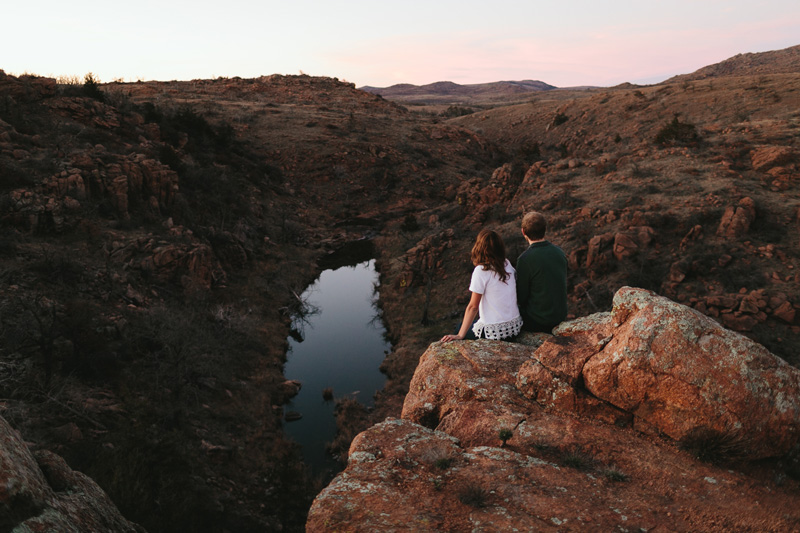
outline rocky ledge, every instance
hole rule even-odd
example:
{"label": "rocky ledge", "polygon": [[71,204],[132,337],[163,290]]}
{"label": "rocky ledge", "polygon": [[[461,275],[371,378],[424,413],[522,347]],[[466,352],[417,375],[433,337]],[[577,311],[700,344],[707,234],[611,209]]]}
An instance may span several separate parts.
{"label": "rocky ledge", "polygon": [[527,335],[517,343],[478,341],[432,344],[422,356],[406,397],[401,419],[388,419],[358,435],[351,445],[347,469],[317,496],[308,517],[307,531],[578,531],[795,531],[800,529],[798,470],[798,436],[800,432],[800,372],[744,336],[727,330],[698,312],[647,291],[625,287],[615,294],[613,310],[562,324],[552,335]]}
{"label": "rocky ledge", "polygon": [[96,532],[141,533],[144,529],[126,520],[102,489],[86,475],[70,469],[61,457],[43,450],[32,453],[20,435],[0,416],[0,531],[12,531],[16,533],[35,532]]}

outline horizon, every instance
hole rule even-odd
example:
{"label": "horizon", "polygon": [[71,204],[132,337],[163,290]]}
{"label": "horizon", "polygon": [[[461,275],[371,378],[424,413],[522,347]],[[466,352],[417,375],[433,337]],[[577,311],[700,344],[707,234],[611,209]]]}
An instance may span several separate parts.
{"label": "horizon", "polygon": [[0,68],[11,74],[33,73],[40,76],[67,77],[93,73],[101,82],[166,81],[303,74],[338,78],[361,86],[386,87],[402,83],[421,85],[445,81],[466,85],[503,81],[536,80],[561,88],[586,86],[609,87],[622,83],[653,84],[741,54],[784,49],[799,44],[800,14],[792,0],[769,0],[756,6],[741,0],[695,2],[679,0],[662,9],[658,3],[644,5],[624,0],[598,5],[587,0],[575,0],[557,5],[517,5],[509,0],[501,0],[488,12],[481,3],[445,0],[434,5],[412,0],[401,8],[355,0],[338,5],[312,0],[297,6],[270,1],[254,6],[240,0],[232,0],[223,6],[204,0],[190,4],[180,0],[145,0],[123,15],[94,0],[79,0],[69,5],[48,0],[43,3],[15,6],[0,37]]}

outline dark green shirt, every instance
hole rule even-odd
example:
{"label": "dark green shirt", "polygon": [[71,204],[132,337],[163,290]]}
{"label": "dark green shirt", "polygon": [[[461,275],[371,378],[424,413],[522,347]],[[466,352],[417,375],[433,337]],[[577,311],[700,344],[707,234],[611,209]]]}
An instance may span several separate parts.
{"label": "dark green shirt", "polygon": [[524,323],[523,328],[529,331],[549,331],[565,319],[567,314],[567,261],[564,252],[557,246],[545,241],[532,243],[519,257],[516,265],[517,277],[517,300]]}

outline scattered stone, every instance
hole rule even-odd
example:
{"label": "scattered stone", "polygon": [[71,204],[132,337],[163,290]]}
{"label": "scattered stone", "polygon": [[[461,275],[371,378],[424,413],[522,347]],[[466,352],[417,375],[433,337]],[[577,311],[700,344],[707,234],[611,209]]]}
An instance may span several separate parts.
{"label": "scattered stone", "polygon": [[780,319],[789,324],[793,324],[795,319],[796,314],[796,310],[789,301],[785,301],[780,305],[773,311],[773,316]]}

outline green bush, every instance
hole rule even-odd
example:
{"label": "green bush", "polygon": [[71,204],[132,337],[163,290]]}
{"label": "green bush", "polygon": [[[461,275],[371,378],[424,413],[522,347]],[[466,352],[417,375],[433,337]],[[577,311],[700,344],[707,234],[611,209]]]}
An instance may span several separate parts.
{"label": "green bush", "polygon": [[453,459],[449,457],[443,457],[445,458],[440,458],[436,460],[434,464],[438,469],[445,470],[449,469],[453,462]]}
{"label": "green bush", "polygon": [[565,466],[578,470],[583,471],[591,469],[593,460],[590,456],[579,450],[569,450],[562,452],[561,459],[561,463]]}

